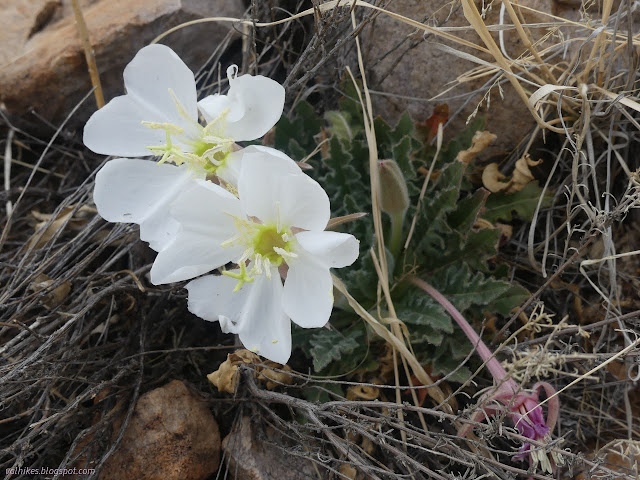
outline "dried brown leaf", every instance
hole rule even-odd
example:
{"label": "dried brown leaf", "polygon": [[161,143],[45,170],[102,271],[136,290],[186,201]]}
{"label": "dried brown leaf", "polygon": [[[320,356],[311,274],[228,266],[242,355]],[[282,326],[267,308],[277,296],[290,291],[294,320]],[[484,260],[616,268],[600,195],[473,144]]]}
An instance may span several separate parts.
{"label": "dried brown leaf", "polygon": [[71,291],[71,284],[69,281],[65,281],[52,290],[51,287],[56,281],[44,274],[39,274],[29,286],[29,289],[34,292],[40,292],[47,291],[39,300],[42,304],[51,309],[61,304]]}
{"label": "dried brown leaf", "polygon": [[530,170],[529,166],[538,166],[543,160],[534,161],[530,159],[529,155],[526,155],[516,161],[512,179],[513,185],[508,193],[514,193],[521,190],[534,179],[534,177]]}
{"label": "dried brown leaf", "polygon": [[288,372],[293,372],[288,366],[267,360],[264,363],[257,354],[245,349],[241,349],[228,355],[226,361],[222,363],[217,371],[207,375],[208,380],[212,383],[222,392],[235,393],[237,386],[237,372],[240,364],[257,365],[254,376],[260,381],[266,382],[266,388],[271,390],[282,384],[288,385],[293,382],[293,377]]}
{"label": "dried brown leaf", "polygon": [[372,386],[357,385],[348,388],[346,396],[348,400],[373,400],[379,397],[381,391],[377,388]]}
{"label": "dried brown leaf", "polygon": [[501,237],[501,242],[505,242],[512,238],[513,232],[513,226],[511,225],[500,223],[499,222],[495,224],[495,227],[500,229],[501,231],[502,239]]}
{"label": "dried brown leaf", "polygon": [[93,214],[97,211],[90,207],[83,205],[77,211],[74,204],[62,210],[54,219],[53,214],[44,214],[35,210],[31,211],[32,216],[39,222],[35,225],[35,232],[28,242],[29,248],[40,248],[50,240],[61,230],[65,228],[79,229],[85,226],[88,220],[88,214]]}
{"label": "dried brown leaf", "polygon": [[[293,377],[287,373],[292,371],[290,367],[268,360],[264,362],[265,366],[260,368],[259,371],[258,379],[262,381],[266,381],[266,389],[272,390],[280,385],[290,385],[293,381]],[[285,370],[283,371],[275,371],[277,370]]]}
{"label": "dried brown leaf", "polygon": [[243,364],[255,364],[260,362],[260,358],[255,354],[246,349],[242,349],[228,355],[226,361],[222,363],[217,371],[207,375],[208,380],[216,386],[220,392],[225,392],[235,394],[238,379],[237,378],[238,365]]}
{"label": "dried brown leaf", "polygon": [[343,478],[347,478],[352,480],[356,480],[357,476],[357,471],[352,465],[345,463],[343,463],[340,467],[339,471]]}
{"label": "dried brown leaf", "polygon": [[509,194],[519,192],[529,183],[535,179],[529,167],[539,165],[543,160],[535,161],[531,160],[530,156],[527,154],[516,161],[513,173],[512,178],[505,182],[509,178],[500,172],[496,163],[492,163],[486,166],[482,174],[482,181],[484,186],[493,193],[502,192]]}
{"label": "dried brown leaf", "polygon": [[472,143],[471,147],[458,153],[457,159],[465,164],[469,164],[481,152],[497,139],[497,135],[493,134],[488,131],[477,131],[472,138]]}
{"label": "dried brown leaf", "polygon": [[510,187],[510,182],[503,182],[502,180],[508,178],[499,171],[497,163],[491,163],[484,168],[482,175],[482,180],[483,186],[493,193],[505,191]]}

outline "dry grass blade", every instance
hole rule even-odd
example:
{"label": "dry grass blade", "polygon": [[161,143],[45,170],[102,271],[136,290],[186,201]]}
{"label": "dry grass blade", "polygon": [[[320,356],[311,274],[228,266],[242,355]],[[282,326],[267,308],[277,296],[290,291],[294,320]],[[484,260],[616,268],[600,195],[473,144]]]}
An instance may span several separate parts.
{"label": "dry grass blade", "polygon": [[94,93],[96,104],[98,109],[102,108],[105,104],[103,92],[97,66],[86,23],[80,6],[77,0],[71,0],[79,36],[83,47],[92,85],[94,89]]}

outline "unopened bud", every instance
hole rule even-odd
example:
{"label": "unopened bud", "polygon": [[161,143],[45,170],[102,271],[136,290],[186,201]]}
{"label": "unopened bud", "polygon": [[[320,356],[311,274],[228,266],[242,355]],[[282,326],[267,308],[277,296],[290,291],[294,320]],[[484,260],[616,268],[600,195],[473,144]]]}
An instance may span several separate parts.
{"label": "unopened bud", "polygon": [[402,172],[398,164],[392,160],[382,160],[378,162],[379,172],[379,189],[378,193],[379,203],[382,211],[392,216],[399,214],[403,214],[407,209],[409,205],[409,198],[407,186]]}

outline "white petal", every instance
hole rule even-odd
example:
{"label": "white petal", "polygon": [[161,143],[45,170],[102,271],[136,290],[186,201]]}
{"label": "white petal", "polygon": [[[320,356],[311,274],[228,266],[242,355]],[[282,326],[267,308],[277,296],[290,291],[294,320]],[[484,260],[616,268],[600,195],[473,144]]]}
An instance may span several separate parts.
{"label": "white petal", "polygon": [[296,260],[288,263],[289,267],[283,293],[283,308],[292,321],[304,328],[318,328],[323,326],[328,322],[334,302],[333,291],[333,284],[328,267],[316,261],[309,255],[300,255]]}
{"label": "white petal", "polygon": [[208,122],[217,117],[225,109],[229,109],[226,121],[226,135],[238,142],[252,140],[262,137],[275,125],[282,115],[285,97],[285,90],[278,82],[263,76],[243,75],[235,78],[230,78],[230,88],[227,95],[213,95],[202,100],[199,104],[200,109]]}
{"label": "white petal", "polygon": [[181,225],[184,232],[198,232],[215,236],[220,234],[221,230],[225,230],[225,234],[236,231],[233,218],[242,216],[240,201],[231,193],[218,185],[204,180],[195,180],[188,190],[184,191],[171,206],[171,214]]}
{"label": "white petal", "polygon": [[275,223],[280,219],[281,224],[288,227],[296,227],[308,230],[324,230],[330,217],[328,196],[319,184],[303,173],[292,174],[277,168],[259,158],[252,156],[243,159],[243,164],[238,184],[239,195],[242,203],[244,212],[248,215],[257,217],[265,223]]}
{"label": "white petal", "polygon": [[194,175],[188,168],[165,164],[159,165],[154,161],[121,158],[109,161],[96,175],[94,194],[94,201],[100,215],[108,221],[137,223],[141,225],[141,239],[150,243],[151,248],[159,252],[171,240],[177,231],[177,223],[167,215],[169,204],[194,181]]}
{"label": "white petal", "polygon": [[243,311],[242,327],[239,332],[240,340],[246,348],[265,357],[270,360],[283,364],[287,362],[291,353],[291,329],[290,320],[282,310],[282,294],[283,288],[278,272],[274,268],[270,280],[264,275],[258,276],[252,284],[247,284],[242,288],[247,288],[249,292]]}
{"label": "white petal", "polygon": [[358,257],[359,253],[359,241],[352,235],[343,233],[328,231],[317,232],[305,231],[294,235],[301,247],[319,261],[331,268],[340,268],[353,264]]}
{"label": "white petal", "polygon": [[208,123],[218,118],[224,110],[229,109],[229,111],[231,106],[229,98],[225,95],[216,94],[214,95],[209,95],[198,102],[198,107],[207,123]]}
{"label": "white petal", "polygon": [[[178,125],[182,125],[189,121],[197,121],[198,114],[196,85],[193,74],[175,52],[165,45],[155,44],[142,48],[124,70],[124,81],[127,94],[135,99],[139,104],[148,106],[152,110],[156,111],[160,119],[164,115],[164,120],[159,119],[154,121],[164,121]],[[187,116],[187,119],[180,115],[173,98],[168,90],[172,90]]]}
{"label": "white petal", "polygon": [[239,201],[227,191],[212,183],[198,180],[193,187],[179,196],[174,202],[171,208],[171,214],[180,224],[180,230],[172,243],[159,253],[151,270],[151,280],[155,285],[190,279],[210,271],[238,258],[243,252],[243,246],[224,246],[220,245],[237,233],[233,217],[240,216]]}
{"label": "white petal", "polygon": [[176,237],[180,227],[178,222],[164,211],[158,210],[157,212],[140,224],[140,239],[149,243],[149,247],[155,251],[158,252],[167,247]]}
{"label": "white petal", "polygon": [[158,164],[154,161],[135,159],[118,158],[107,162],[96,175],[94,194],[94,198],[99,214],[108,221],[140,223],[150,216],[158,207],[165,206],[167,195],[173,199],[183,185],[191,176],[188,169],[168,164]]}
{"label": "white petal", "polygon": [[283,182],[283,197],[281,205],[281,219],[284,224],[308,230],[317,230],[321,231],[325,229],[330,218],[330,204],[328,196],[324,189],[314,180],[307,175],[302,173],[297,175],[289,175]]}
{"label": "white petal", "polygon": [[148,128],[143,125],[141,121],[158,121],[154,112],[138,104],[130,97],[125,95],[115,98],[91,116],[84,128],[83,142],[91,150],[97,153],[106,155],[137,156],[145,156],[153,154],[147,147],[165,144],[166,140],[165,132],[161,130]]}
{"label": "white petal", "polygon": [[250,289],[250,284],[246,284],[237,292],[233,291],[238,283],[236,279],[223,275],[216,276],[208,275],[189,282],[185,287],[188,291],[188,310],[206,321],[220,321],[222,330],[226,333],[238,333],[242,327],[242,314]]}
{"label": "white petal", "polygon": [[227,276],[206,276],[195,280],[186,285],[189,294],[188,303],[189,311],[208,321],[220,321],[222,330],[228,333],[238,333],[245,347],[271,360],[284,364],[289,358],[291,351],[291,334],[290,319],[283,313],[281,300],[283,287],[278,272],[274,269],[270,280],[264,275],[257,276],[253,283],[245,283],[238,292],[233,292],[237,281]]}
{"label": "white petal", "polygon": [[[166,138],[163,130],[149,128],[143,125],[143,121],[170,123],[180,126],[193,133],[194,124],[197,120],[196,88],[193,74],[172,50],[162,45],[150,45],[140,50],[124,70],[124,78],[127,95],[116,97],[101,109],[93,114],[85,126],[83,140],[86,146],[97,153],[108,155],[137,156],[146,156],[151,154],[147,147],[165,144]],[[181,116],[168,89],[173,91],[186,113],[186,118]]]}
{"label": "white petal", "polygon": [[150,272],[151,283],[158,285],[187,280],[209,272],[226,264],[238,258],[242,253],[242,247],[231,247],[225,248],[219,247],[220,243],[230,237],[222,235],[216,239],[206,235],[191,233],[179,232],[173,241],[165,248],[159,252]]}
{"label": "white petal", "polygon": [[229,154],[225,160],[225,164],[218,169],[215,173],[222,179],[236,187],[238,186],[238,181],[244,160],[248,158],[256,159],[254,161],[264,162],[271,166],[271,168],[276,169],[284,173],[301,173],[302,171],[295,161],[282,152],[272,148],[258,145],[252,145]]}
{"label": "white petal", "polygon": [[252,162],[262,162],[267,164],[272,169],[284,173],[297,174],[303,172],[296,162],[284,153],[276,149],[260,145],[253,145],[242,149],[244,158],[253,158]]}
{"label": "white petal", "polygon": [[224,164],[217,168],[215,174],[224,181],[237,188],[238,184],[238,180],[241,168],[245,148],[237,151],[230,152],[225,159]]}

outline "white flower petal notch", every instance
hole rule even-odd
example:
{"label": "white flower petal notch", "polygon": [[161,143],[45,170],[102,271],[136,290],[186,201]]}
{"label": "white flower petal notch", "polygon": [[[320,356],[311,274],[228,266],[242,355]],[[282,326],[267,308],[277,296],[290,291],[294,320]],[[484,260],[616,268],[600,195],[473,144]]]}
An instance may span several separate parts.
{"label": "white flower petal notch", "polygon": [[[329,201],[326,193],[319,184],[303,173],[273,168],[258,155],[244,158],[238,182],[238,198],[228,195],[226,205],[212,212],[208,205],[220,204],[221,187],[199,182],[175,201],[170,213],[180,225],[180,231],[173,243],[159,253],[151,271],[152,282],[157,284],[186,279],[233,262],[238,267],[216,276],[211,275],[199,278],[187,284],[189,295],[189,311],[206,320],[219,321],[224,331],[237,333],[245,347],[271,360],[286,364],[291,352],[290,319],[305,328],[320,327],[327,323],[333,306],[333,291],[330,269],[351,265],[359,255],[359,243],[352,235],[323,231],[329,219]],[[283,286],[281,274],[289,270]]]}

